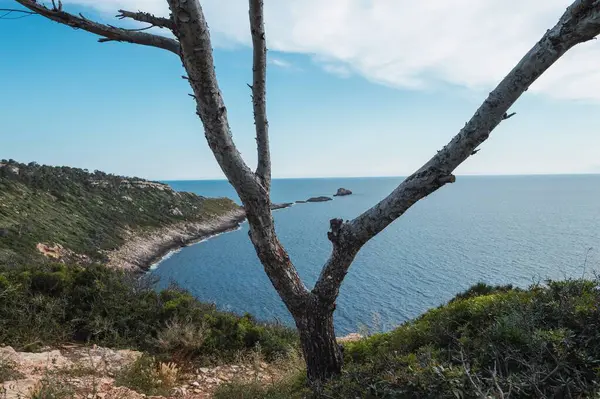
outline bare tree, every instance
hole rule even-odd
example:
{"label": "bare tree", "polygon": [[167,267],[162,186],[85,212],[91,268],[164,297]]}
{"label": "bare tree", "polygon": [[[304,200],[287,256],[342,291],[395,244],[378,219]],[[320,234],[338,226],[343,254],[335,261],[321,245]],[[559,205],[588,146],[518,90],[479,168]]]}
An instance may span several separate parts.
{"label": "bare tree", "polygon": [[254,52],[252,93],[258,152],[258,165],[255,172],[245,163],[233,142],[225,106],[215,73],[209,29],[199,0],[167,0],[171,13],[168,19],[141,12],[119,11],[119,19],[127,18],[170,30],[176,39],[137,30],[125,29],[99,23],[64,11],[60,2],[47,7],[32,0],[15,0],[26,8],[24,12],[37,14],[57,22],[97,34],[100,42],[119,41],[157,47],[177,54],[182,60],[197,106],[197,113],[203,123],[206,139],[219,165],[243,202],[249,223],[249,235],[267,275],[293,317],[299,332],[309,380],[314,385],[341,371],[342,355],[334,333],[333,314],[341,285],[350,266],[362,246],[400,216],[415,203],[456,178],[451,174],[458,166],[477,151],[477,147],[488,138],[492,130],[502,121],[513,115],[507,111],[536,79],[573,46],[592,39],[600,33],[600,0],[576,0],[566,10],[556,25],[545,33],[542,37],[489,95],[473,116],[450,142],[414,173],[408,177],[387,197],[370,209],[351,221],[331,220],[328,236],[333,248],[313,289],[305,287],[275,232],[270,200],[271,168],[266,110],[266,45],[263,15],[263,0],[249,0],[249,15]]}

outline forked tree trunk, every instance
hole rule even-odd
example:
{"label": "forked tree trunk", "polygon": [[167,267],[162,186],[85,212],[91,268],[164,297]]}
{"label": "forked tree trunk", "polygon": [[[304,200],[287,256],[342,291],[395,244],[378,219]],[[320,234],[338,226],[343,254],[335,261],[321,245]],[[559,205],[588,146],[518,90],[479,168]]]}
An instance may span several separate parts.
{"label": "forked tree trunk", "polygon": [[509,109],[537,78],[574,45],[594,39],[600,32],[600,0],[575,0],[552,29],[545,34],[491,93],[469,121],[453,139],[424,165],[400,184],[390,195],[352,221],[332,220],[328,237],[333,244],[332,252],[312,292],[306,288],[276,234],[270,207],[271,164],[266,113],[266,75],[267,53],[264,28],[263,0],[249,0],[249,15],[254,50],[252,91],[259,159],[256,172],[252,171],[244,161],[233,140],[223,99],[216,77],[209,29],[199,0],[167,0],[171,11],[170,18],[156,17],[148,13],[121,11],[119,16],[171,30],[176,38],[119,28],[65,12],[60,1],[49,8],[35,0],[16,0],[30,11],[12,10],[29,14],[38,14],[57,22],[100,35],[100,42],[122,41],[165,49],[180,56],[188,76],[183,77],[190,83],[209,146],[224,173],[242,199],[249,222],[252,242],[270,280],[296,321],[306,362],[309,381],[313,387],[320,387],[322,382],[342,370],[342,353],[336,342],[333,324],[333,309],[342,283],[355,256],[363,245],[402,215],[415,203],[456,178],[451,173],[468,158],[475,154],[497,125],[515,113],[508,114]]}
{"label": "forked tree trunk", "polygon": [[336,340],[333,321],[333,310],[316,307],[312,309],[307,309],[299,316],[295,318],[297,328],[300,334],[301,345],[307,369],[307,375],[310,385],[318,390],[322,383],[333,376],[337,375],[341,372],[343,361],[342,351]]}

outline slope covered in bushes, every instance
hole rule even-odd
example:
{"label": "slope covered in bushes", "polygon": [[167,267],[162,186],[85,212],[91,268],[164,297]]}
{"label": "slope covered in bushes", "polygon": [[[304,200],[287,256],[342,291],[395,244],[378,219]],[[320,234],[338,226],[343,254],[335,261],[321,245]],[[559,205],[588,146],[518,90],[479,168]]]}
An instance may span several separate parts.
{"label": "slope covered in bushes", "polygon": [[211,199],[188,193],[176,192],[166,185],[137,178],[130,178],[112,175],[97,171],[92,173],[77,168],[41,166],[35,163],[23,164],[3,159],[0,163],[0,264],[23,264],[39,261],[43,259],[36,247],[38,243],[60,244],[77,254],[86,255],[94,261],[106,262],[107,251],[116,249],[133,233],[137,233],[186,221],[205,221],[239,208],[234,202],[226,198]]}
{"label": "slope covered in bushes", "polygon": [[[598,394],[600,378],[600,282],[587,280],[551,281],[544,285],[535,285],[526,290],[478,285],[443,306],[429,311],[417,319],[406,323],[391,332],[378,334],[345,346],[345,366],[342,376],[328,383],[320,397],[327,398],[552,398],[588,398]],[[229,385],[221,388],[218,398],[297,398],[312,396],[303,387],[303,375],[297,374],[278,386],[270,387]]]}
{"label": "slope covered in bushes", "polygon": [[93,343],[108,347],[138,349],[159,357],[183,362],[204,363],[231,361],[237,356],[260,347],[261,352],[268,360],[283,356],[295,347],[297,338],[294,331],[280,325],[259,323],[249,315],[240,316],[216,310],[214,305],[199,302],[188,293],[175,287],[158,292],[152,289],[150,282],[134,278],[130,275],[97,264],[84,267],[59,264],[46,264],[33,267],[0,267],[0,345],[9,345],[18,350],[35,350],[45,346],[54,346],[69,342]]}

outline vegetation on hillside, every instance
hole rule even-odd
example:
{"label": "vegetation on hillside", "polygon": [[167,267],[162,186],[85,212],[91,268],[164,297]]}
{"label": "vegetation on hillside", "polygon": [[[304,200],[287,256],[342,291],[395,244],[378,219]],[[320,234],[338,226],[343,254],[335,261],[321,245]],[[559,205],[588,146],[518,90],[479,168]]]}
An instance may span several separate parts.
{"label": "vegetation on hillside", "polygon": [[97,171],[90,173],[85,170],[75,168],[42,166],[35,163],[23,164],[10,160],[1,160],[0,165],[0,264],[21,265],[44,260],[36,248],[37,243],[60,244],[76,253],[89,256],[93,261],[104,262],[106,258],[106,251],[115,249],[123,243],[129,233],[164,226],[183,221],[204,221],[238,207],[234,202],[226,198],[210,199],[190,193],[175,192],[166,185],[139,179],[112,175]]}
{"label": "vegetation on hillside", "polygon": [[[345,345],[345,367],[341,376],[328,382],[318,397],[329,398],[548,398],[588,398],[598,394],[600,379],[600,280],[571,280],[567,281],[551,281],[544,285],[535,285],[526,290],[478,285],[458,296],[446,305],[432,310],[390,332],[377,334],[365,339]],[[313,396],[306,390],[303,373],[299,373],[274,386],[229,384],[220,388],[216,398],[301,398]]]}
{"label": "vegetation on hillside", "polygon": [[45,346],[54,346],[69,342],[94,343],[102,346],[140,350],[162,359],[196,364],[232,361],[245,352],[258,348],[268,361],[284,356],[296,347],[297,337],[295,331],[280,325],[259,323],[249,315],[240,316],[216,310],[215,305],[201,303],[188,293],[175,287],[157,292],[147,282],[101,265],[75,266],[60,264],[46,264],[33,267],[0,267],[0,345],[9,345],[18,350],[35,350]]}

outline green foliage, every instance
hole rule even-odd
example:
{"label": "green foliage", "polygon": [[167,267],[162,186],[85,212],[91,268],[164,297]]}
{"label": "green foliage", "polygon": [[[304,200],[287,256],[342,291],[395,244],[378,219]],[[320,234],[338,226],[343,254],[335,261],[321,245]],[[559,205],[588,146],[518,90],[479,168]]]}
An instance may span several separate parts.
{"label": "green foliage", "polygon": [[[20,373],[16,369],[16,365],[10,359],[3,357],[5,356],[0,355],[0,385],[4,382],[13,380],[21,378]],[[0,393],[2,393],[1,390],[0,388]]]}
{"label": "green foliage", "polygon": [[66,379],[51,372],[47,372],[41,380],[36,384],[29,397],[31,399],[75,399],[76,397],[74,386],[66,380]]}
{"label": "green foliage", "polygon": [[297,344],[297,335],[293,330],[277,325],[260,323],[247,316],[217,311],[214,305],[199,302],[188,293],[175,287],[159,292],[154,291],[149,283],[127,274],[98,265],[74,266],[59,264],[45,264],[32,267],[0,268],[0,343],[27,350],[34,350],[41,346],[58,344],[69,341],[88,342],[106,346],[131,348],[146,351],[161,358],[205,362],[217,362],[233,360],[241,352],[250,351],[258,345],[269,360],[285,354]]}
{"label": "green foliage", "polygon": [[588,397],[597,393],[600,380],[600,293],[597,281],[571,280],[532,286],[527,290],[478,285],[456,297],[446,305],[432,310],[393,331],[346,345],[345,353],[348,364],[341,378],[330,383],[324,393],[331,397],[408,397],[431,398],[473,398],[485,396],[500,397],[511,392],[511,397]]}
{"label": "green foliage", "polygon": [[[291,384],[289,379],[273,387],[261,387],[255,384],[231,384],[219,390],[217,397],[222,398],[344,398],[527,398],[538,397],[557,398],[568,397],[577,398],[598,397],[600,381],[600,281],[570,280],[566,281],[550,281],[543,285],[535,285],[526,290],[487,286],[480,284],[457,296],[446,305],[434,309],[388,333],[377,334],[362,340],[345,344],[345,365],[341,376],[328,382],[320,394],[309,395],[300,385]],[[301,380],[297,373],[292,379]]]}
{"label": "green foliage", "polygon": [[220,385],[212,397],[215,399],[301,399],[311,397],[311,391],[307,388],[305,374],[304,372],[295,372],[275,384],[266,384],[263,382],[255,381],[248,383],[238,382],[234,381],[226,384]]}
{"label": "green foliage", "polygon": [[157,371],[158,363],[153,357],[147,355],[143,355],[130,365],[122,369],[116,377],[115,382],[115,386],[124,386],[137,392],[149,395],[161,395],[168,396],[170,388],[169,384],[165,384],[160,378]]}
{"label": "green foliage", "polygon": [[37,243],[60,244],[76,253],[89,256],[95,261],[105,262],[106,252],[122,245],[127,234],[132,231],[138,232],[183,221],[204,221],[238,207],[234,202],[226,198],[210,199],[190,193],[175,192],[165,185],[140,179],[111,175],[97,171],[92,173],[77,168],[40,166],[34,163],[26,165],[11,160],[0,164],[0,264],[18,265],[35,262],[44,262],[43,258],[36,249]]}
{"label": "green foliage", "polygon": [[466,299],[478,296],[487,295],[500,292],[505,292],[513,290],[518,290],[518,288],[515,288],[511,285],[495,286],[491,286],[485,283],[481,282],[474,285],[465,291],[456,295],[450,302],[456,301],[462,299]]}

